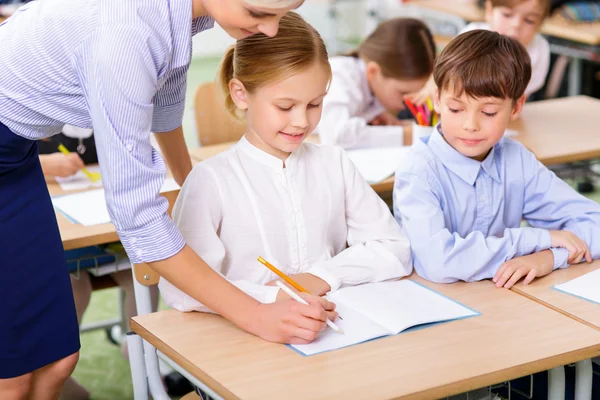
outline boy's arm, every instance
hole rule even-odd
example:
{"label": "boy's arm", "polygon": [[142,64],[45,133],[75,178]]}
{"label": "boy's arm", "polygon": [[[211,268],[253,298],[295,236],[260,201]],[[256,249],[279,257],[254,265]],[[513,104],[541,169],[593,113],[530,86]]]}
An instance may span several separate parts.
{"label": "boy's arm", "polygon": [[[522,148],[526,178],[524,211],[523,215],[526,221],[532,226],[549,230],[567,230],[573,233],[587,244],[593,259],[600,258],[600,205],[578,193],[565,182],[538,161],[532,153]],[[555,268],[563,268],[568,266],[568,251],[563,248],[553,248]]]}
{"label": "boy's arm", "polygon": [[[440,203],[442,192],[442,186],[432,174],[424,171],[428,168],[419,168],[417,172],[405,171],[401,167],[396,174],[393,196],[394,200],[394,215],[408,237],[412,247],[415,270],[426,279],[436,282],[447,283],[459,280],[472,281],[492,278],[503,263],[517,256],[529,254],[550,248],[550,233],[544,229],[526,228],[506,228],[502,237],[487,237],[481,232],[471,232],[464,237],[450,230],[447,223],[452,218],[444,213],[453,213],[452,209],[443,209]],[[406,159],[405,164],[410,168],[411,159]]]}

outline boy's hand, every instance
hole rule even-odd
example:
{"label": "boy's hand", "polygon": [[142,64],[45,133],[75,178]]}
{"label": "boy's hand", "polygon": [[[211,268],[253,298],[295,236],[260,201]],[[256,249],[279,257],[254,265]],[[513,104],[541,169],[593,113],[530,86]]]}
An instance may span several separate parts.
{"label": "boy's hand", "polygon": [[[320,278],[308,273],[302,273],[300,274],[292,275],[289,277],[312,294],[318,296],[322,296],[329,292],[331,288],[329,284]],[[281,299],[287,299],[290,297],[284,292],[280,290],[277,298],[278,302]],[[269,286],[275,286],[275,280],[266,284]],[[295,289],[294,288],[290,286],[291,289]]]}
{"label": "boy's hand", "polygon": [[559,231],[555,230],[550,232],[551,240],[551,247],[558,247],[567,249],[569,253],[568,262],[570,264],[577,264],[581,262],[584,257],[587,262],[592,262],[591,254],[587,245],[584,241],[571,232],[565,230]]}
{"label": "boy's hand", "polygon": [[554,257],[551,250],[546,250],[539,252],[524,256],[514,258],[506,262],[499,268],[494,277],[493,280],[497,287],[503,287],[509,289],[522,278],[525,277],[523,283],[527,286],[534,278],[547,275],[553,271],[554,267]]}

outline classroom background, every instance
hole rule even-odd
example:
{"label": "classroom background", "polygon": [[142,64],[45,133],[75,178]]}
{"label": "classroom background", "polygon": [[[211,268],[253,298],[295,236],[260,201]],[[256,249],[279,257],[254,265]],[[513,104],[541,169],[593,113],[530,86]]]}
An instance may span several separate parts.
{"label": "classroom background", "polygon": [[[390,17],[405,16],[423,19],[433,32],[438,45],[442,45],[459,32],[468,22],[460,15],[462,6],[473,2],[461,0],[427,0],[417,1],[379,0],[307,0],[297,11],[322,34],[331,56],[351,49],[373,30],[380,21]],[[574,40],[547,35],[551,44],[552,58],[549,76],[544,87],[532,97],[532,101],[550,98],[583,94],[600,99],[600,24],[592,22],[583,22],[582,28],[591,32],[589,37]],[[92,399],[132,399],[133,393],[128,361],[121,356],[120,348],[114,342],[114,337],[119,335],[112,327],[105,330],[96,330],[81,334],[82,346],[80,360],[74,374],[77,380],[90,391]],[[183,125],[187,144],[190,149],[201,146],[197,134],[195,101],[198,88],[214,81],[221,57],[233,40],[217,26],[211,30],[197,35],[194,39],[193,59],[189,71],[187,85],[187,97]],[[82,323],[87,324],[112,319],[119,308],[119,295],[117,287],[94,291],[90,305]],[[589,197],[600,202],[600,192],[591,191],[595,178],[596,166],[586,164],[574,174],[569,181]],[[18,4],[10,1],[0,0],[0,14],[9,15]],[[450,12],[445,12],[444,8],[455,8]]]}

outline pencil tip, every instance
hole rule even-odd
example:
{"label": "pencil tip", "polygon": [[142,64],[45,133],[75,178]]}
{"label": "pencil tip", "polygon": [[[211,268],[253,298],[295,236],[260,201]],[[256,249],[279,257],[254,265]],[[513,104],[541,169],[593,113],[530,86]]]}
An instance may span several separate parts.
{"label": "pencil tip", "polygon": [[339,327],[338,333],[343,335],[344,333],[344,331],[340,328]]}

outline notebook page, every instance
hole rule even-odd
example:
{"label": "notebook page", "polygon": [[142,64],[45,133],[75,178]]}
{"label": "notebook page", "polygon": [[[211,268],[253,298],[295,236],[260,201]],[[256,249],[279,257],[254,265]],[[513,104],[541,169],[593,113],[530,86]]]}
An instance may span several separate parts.
{"label": "notebook page", "polygon": [[[91,179],[81,170],[75,174],[68,177],[55,177],[55,179],[60,186],[63,191],[69,191],[85,189],[92,187],[102,187],[102,181],[100,180],[92,183]],[[100,168],[97,166],[90,166],[85,168],[91,173],[100,173]]]}
{"label": "notebook page", "polygon": [[104,189],[96,189],[67,195],[59,196],[52,198],[52,202],[55,208],[60,211],[72,220],[85,226],[89,226],[111,222],[108,212],[104,196]]}
{"label": "notebook page", "polygon": [[410,147],[391,147],[389,148],[372,148],[351,150],[347,151],[348,155],[367,182],[371,184],[380,182],[392,176],[397,168],[401,160],[409,152]]}
{"label": "notebook page", "polygon": [[555,286],[555,288],[566,293],[583,298],[590,301],[600,304],[600,269],[598,269],[567,282]]}
{"label": "notebook page", "polygon": [[402,280],[367,284],[351,287],[347,287],[339,290],[331,295],[332,300],[338,305],[342,304],[366,316],[395,334],[414,326],[428,323],[445,321],[477,315],[477,313],[462,305],[410,280]]}
{"label": "notebook page", "polygon": [[337,308],[338,314],[342,316],[343,320],[338,318],[334,323],[345,332],[342,334],[338,333],[328,327],[320,333],[316,340],[309,344],[299,345],[289,345],[304,355],[312,355],[327,351],[333,350],[367,341],[376,338],[392,334],[387,329],[375,323],[359,313],[341,304],[337,304]]}

